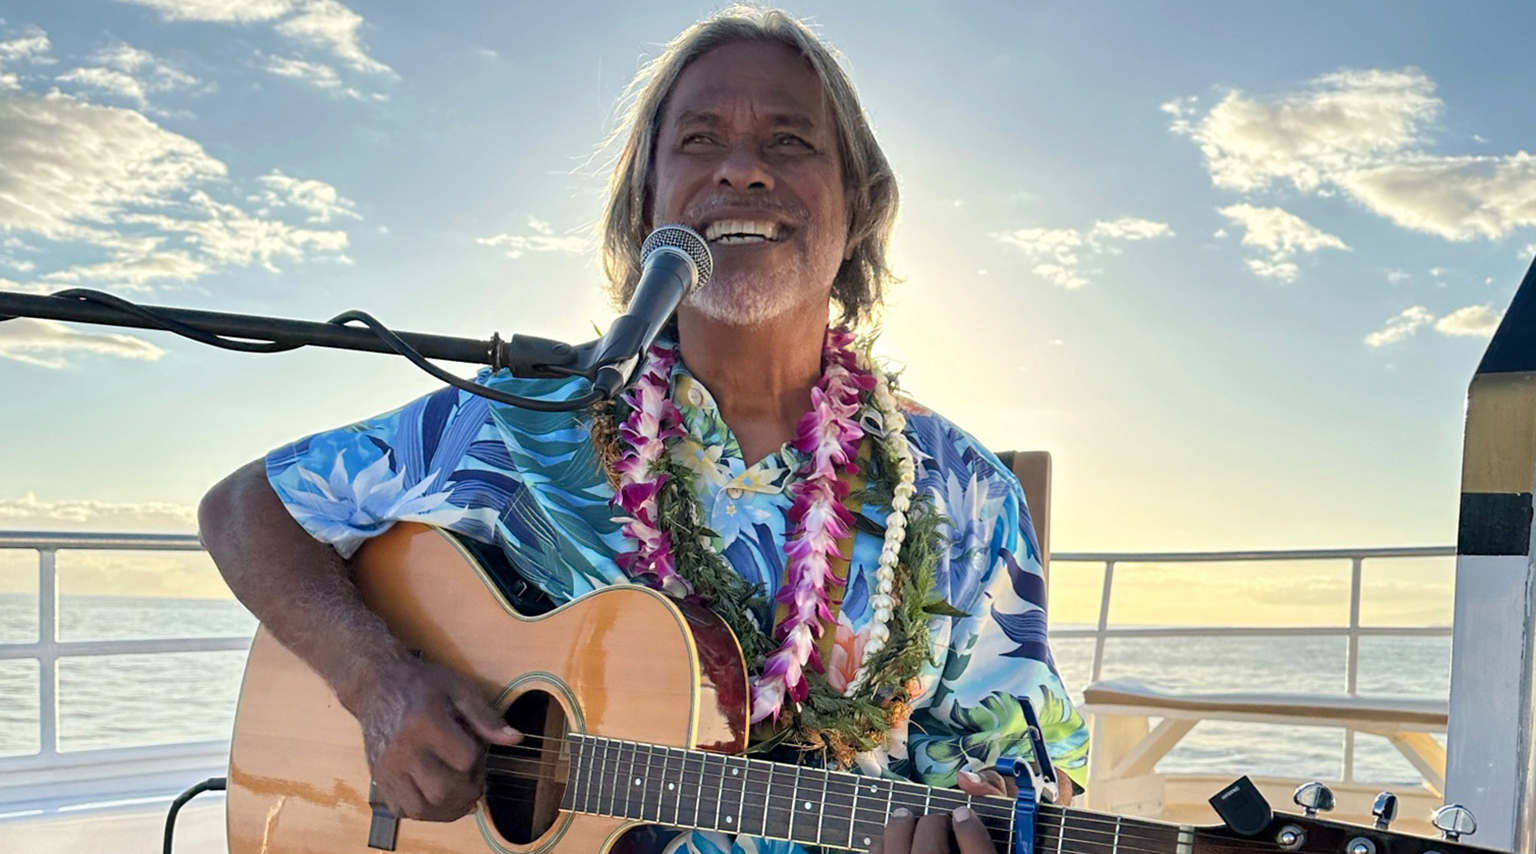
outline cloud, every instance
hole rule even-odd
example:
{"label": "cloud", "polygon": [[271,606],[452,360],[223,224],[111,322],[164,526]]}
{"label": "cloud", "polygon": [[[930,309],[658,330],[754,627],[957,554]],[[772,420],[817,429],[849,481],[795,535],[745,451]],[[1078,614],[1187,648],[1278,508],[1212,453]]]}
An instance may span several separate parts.
{"label": "cloud", "polygon": [[367,55],[359,43],[358,32],[364,22],[362,17],[336,0],[309,0],[300,7],[301,13],[278,24],[276,28],[279,33],[312,45],[326,48],[357,71],[375,74],[394,75],[391,68]]}
{"label": "cloud", "polygon": [[334,186],[319,180],[294,178],[286,175],[279,170],[259,179],[268,189],[258,196],[253,196],[252,200],[279,207],[292,205],[310,212],[309,223],[327,223],[338,217],[362,219],[355,209],[355,203],[341,196]]}
{"label": "cloud", "polygon": [[508,233],[487,237],[477,238],[476,243],[487,246],[504,247],[508,258],[520,258],[526,252],[561,252],[575,254],[586,250],[590,246],[587,238],[574,235],[556,236],[549,223],[531,217],[528,222],[528,226],[534,233],[530,235],[516,235]]}
{"label": "cloud", "polygon": [[1443,317],[1435,323],[1435,329],[1442,334],[1453,336],[1470,336],[1489,337],[1495,332],[1502,318],[1502,313],[1494,311],[1490,305],[1474,305],[1461,308]]}
{"label": "cloud", "polygon": [[1518,256],[1523,260],[1528,260],[1536,258],[1536,241],[1520,249]]}
{"label": "cloud", "polygon": [[0,65],[20,60],[37,61],[41,60],[46,61],[51,44],[46,32],[35,27],[29,27],[24,36],[0,42]]}
{"label": "cloud", "polygon": [[1118,243],[1174,236],[1174,231],[1165,223],[1125,216],[1117,220],[1096,222],[1091,228],[1084,230],[1065,228],[1031,228],[991,234],[994,239],[1017,248],[1036,261],[1032,272],[1063,288],[1075,289],[1088,284],[1089,280],[1080,270],[1082,255],[1118,254],[1122,250]]}
{"label": "cloud", "polygon": [[322,50],[338,58],[351,68],[362,73],[391,77],[397,76],[389,66],[370,56],[362,46],[359,33],[365,20],[350,8],[337,0],[118,0],[155,9],[167,20],[246,24],[274,22],[274,31],[292,41]]}
{"label": "cloud", "polygon": [[1498,156],[1446,156],[1428,153],[1429,130],[1444,108],[1431,79],[1420,70],[1409,68],[1401,70],[1348,70],[1319,77],[1301,90],[1258,98],[1233,90],[1201,116],[1196,98],[1178,99],[1162,106],[1173,118],[1169,129],[1199,144],[1215,186],[1248,194],[1287,185],[1306,194],[1322,196],[1342,194],[1398,226],[1456,241],[1503,238],[1518,228],[1536,226],[1536,158],[1524,151]]}
{"label": "cloud", "polygon": [[1404,228],[1433,234],[1454,241],[1467,241],[1477,238],[1499,239],[1520,227],[1536,226],[1536,157],[1522,151],[1510,156],[1420,157],[1337,175],[1336,182],[1367,208]]}
{"label": "cloud", "polygon": [[0,92],[21,89],[21,78],[19,74],[2,70],[6,65],[22,61],[35,64],[47,64],[53,61],[48,55],[51,45],[45,32],[35,27],[29,27],[24,31],[26,35],[0,42]]}
{"label": "cloud", "polygon": [[118,0],[124,2],[148,7],[158,10],[166,20],[218,22],[248,22],[272,20],[292,12],[300,0]]}
{"label": "cloud", "polygon": [[64,527],[100,530],[134,530],[153,529],[191,531],[196,529],[196,513],[193,507],[162,502],[114,503],[95,500],[44,500],[29,492],[19,498],[0,498],[0,526],[13,529],[56,529]]}
{"label": "cloud", "polygon": [[1490,305],[1473,305],[1458,309],[1438,319],[1425,306],[1414,306],[1389,319],[1383,328],[1366,336],[1365,343],[1374,348],[1406,339],[1423,327],[1433,323],[1435,331],[1448,336],[1465,336],[1488,337],[1495,332],[1502,318],[1502,313],[1494,311]]}
{"label": "cloud", "polygon": [[1394,284],[1400,284],[1411,279],[1411,275],[1404,270],[1393,268],[1384,272],[1389,283]]}
{"label": "cloud", "polygon": [[124,217],[125,222],[151,225],[163,231],[186,235],[189,243],[196,246],[202,255],[220,264],[245,266],[257,263],[274,272],[279,271],[272,260],[281,256],[301,261],[311,250],[338,252],[348,245],[347,233],[338,231],[321,231],[299,228],[281,221],[253,216],[234,205],[217,201],[204,192],[196,191],[189,200],[189,206],[205,215],[194,218],[181,218],[156,214],[131,214]]}
{"label": "cloud", "polygon": [[1266,250],[1264,258],[1249,258],[1247,264],[1256,274],[1289,282],[1297,277],[1299,270],[1292,260],[1297,252],[1311,253],[1326,248],[1350,250],[1342,239],[1319,229],[1297,216],[1277,207],[1258,207],[1247,204],[1235,204],[1217,211],[1244,228],[1243,245]]}
{"label": "cloud", "polygon": [[[69,259],[69,266],[41,273],[36,280],[51,282],[93,282],[128,288],[144,288],[159,282],[191,282],[218,266],[259,263],[271,270],[277,258],[301,260],[316,254],[337,253],[347,246],[347,232],[303,228],[217,200],[204,187],[225,185],[229,169],[193,140],[163,128],[137,110],[95,104],[57,92],[42,95],[0,92],[0,234],[29,234],[62,244],[63,252],[49,252],[50,257]],[[338,194],[327,200],[328,184],[299,182],[275,172],[277,183],[264,182],[280,202],[308,211],[317,222],[351,208]],[[140,68],[150,67],[134,58],[141,53],[127,47],[120,64]]]}
{"label": "cloud", "polygon": [[1306,191],[1316,190],[1340,171],[1379,162],[1381,158],[1406,149],[1422,141],[1422,126],[1438,114],[1441,104],[1428,77],[1414,68],[1401,71],[1345,71],[1317,78],[1307,90],[1266,99],[1249,98],[1239,91],[1230,92],[1199,121],[1192,120],[1197,109],[1194,98],[1164,104],[1164,110],[1176,116],[1172,129],[1200,144],[1215,185],[1227,189],[1253,192],[1281,180]]}
{"label": "cloud", "polygon": [[329,91],[339,97],[346,97],[358,100],[387,100],[387,96],[377,93],[366,95],[355,87],[345,85],[337,71],[332,66],[286,57],[268,57],[264,69],[278,76],[300,80],[320,89]]}
{"label": "cloud", "polygon": [[1403,340],[1415,333],[1418,329],[1434,321],[1434,315],[1422,306],[1414,306],[1389,319],[1381,330],[1368,334],[1364,340],[1366,344],[1372,347],[1378,347]]}
{"label": "cloud", "polygon": [[75,83],[128,98],[143,110],[148,104],[148,93],[192,88],[200,83],[196,78],[159,59],[148,52],[123,43],[94,53],[92,59],[98,66],[75,68],[55,78],[60,82]]}
{"label": "cloud", "polygon": [[164,351],[151,343],[129,335],[102,333],[84,333],[54,321],[20,318],[0,322],[0,357],[41,367],[57,369],[68,366],[70,355],[86,353],[155,362],[164,355]]}

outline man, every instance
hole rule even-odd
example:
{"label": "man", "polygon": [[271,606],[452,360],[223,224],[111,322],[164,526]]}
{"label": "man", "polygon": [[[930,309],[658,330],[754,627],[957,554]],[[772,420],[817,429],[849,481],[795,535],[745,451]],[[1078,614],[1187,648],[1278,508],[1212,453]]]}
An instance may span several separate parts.
{"label": "man", "polygon": [[[520,739],[465,679],[412,657],[364,605],[349,580],[346,560],[362,542],[400,520],[421,520],[500,547],[520,573],[558,604],[613,582],[643,581],[671,590],[697,589],[691,544],[766,594],[740,632],[765,624],[754,670],[753,714],[765,728],[802,725],[820,697],[848,695],[890,711],[865,731],[834,719],[812,736],[864,772],[894,774],[983,795],[1005,790],[990,766],[1000,754],[1025,751],[1020,703],[1033,702],[1059,768],[1081,781],[1086,768],[1086,731],[1056,676],[1044,638],[1043,585],[1032,526],[1017,483],[974,440],[937,416],[893,399],[885,382],[828,324],[834,303],[844,322],[865,323],[879,303],[897,197],[894,180],[846,77],[827,48],[799,22],[779,12],[735,7],[689,28],[636,80],[629,136],[616,168],[602,228],[605,266],[621,304],[637,282],[639,241],[656,225],[686,223],[708,238],[715,261],[711,282],[685,302],[622,412],[529,413],[449,388],[381,417],[302,440],[238,470],[209,493],[199,510],[203,537],[230,586],[274,636],[316,669],[361,723],[374,778],[390,807],[408,817],[449,821],[468,812],[482,792],[482,747]],[[952,818],[896,815],[882,843],[887,854],[949,849]],[[929,566],[936,615],[904,635],[895,591],[918,565]],[[524,381],[482,373],[482,384],[550,398],[576,395],[582,381]],[[655,502],[666,469],[678,500],[693,501],[695,524],[660,521]],[[973,814],[954,816],[953,833],[963,854],[984,854],[991,846]],[[897,636],[923,639],[907,679],[882,645]],[[743,851],[794,846],[742,837],[733,841]],[[703,834],[681,834],[669,848],[705,849]],[[882,486],[859,504],[849,482]],[[837,551],[850,558],[844,578],[834,576]]]}

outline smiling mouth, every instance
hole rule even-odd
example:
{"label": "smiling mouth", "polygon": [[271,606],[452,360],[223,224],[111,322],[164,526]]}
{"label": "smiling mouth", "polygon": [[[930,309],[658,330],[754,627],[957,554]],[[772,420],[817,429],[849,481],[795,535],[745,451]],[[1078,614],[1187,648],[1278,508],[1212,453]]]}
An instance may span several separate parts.
{"label": "smiling mouth", "polygon": [[723,219],[710,224],[704,230],[704,236],[707,242],[713,245],[742,245],[768,243],[778,243],[782,238],[781,229],[777,223],[759,220]]}

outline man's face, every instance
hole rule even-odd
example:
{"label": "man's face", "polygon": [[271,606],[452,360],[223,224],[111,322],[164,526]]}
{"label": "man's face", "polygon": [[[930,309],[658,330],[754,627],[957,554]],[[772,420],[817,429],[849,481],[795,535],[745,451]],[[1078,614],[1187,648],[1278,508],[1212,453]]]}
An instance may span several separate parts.
{"label": "man's face", "polygon": [[691,63],[675,83],[656,140],[652,225],[683,223],[704,234],[714,256],[714,273],[709,285],[691,296],[687,304],[717,321],[738,325],[760,324],[794,309],[827,304],[836,272],[846,255],[847,216],[834,120],[817,76],[796,53],[777,43],[740,43],[718,47]]}

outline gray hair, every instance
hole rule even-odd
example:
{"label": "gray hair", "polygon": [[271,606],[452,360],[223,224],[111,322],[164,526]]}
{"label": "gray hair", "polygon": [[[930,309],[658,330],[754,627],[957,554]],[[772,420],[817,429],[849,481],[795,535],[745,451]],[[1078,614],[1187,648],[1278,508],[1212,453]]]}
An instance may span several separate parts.
{"label": "gray hair", "polygon": [[646,215],[654,190],[655,147],[666,102],[683,70],[694,60],[723,45],[746,42],[780,43],[800,54],[817,75],[834,115],[848,217],[851,257],[843,261],[833,281],[832,296],[839,308],[840,322],[855,326],[870,322],[883,300],[883,286],[896,280],[888,266],[887,251],[898,208],[898,191],[894,175],[871,129],[856,94],[833,49],[804,24],[784,11],[741,5],[729,7],[689,27],[640,70],[625,92],[625,120],[615,132],[612,142],[627,134],[609,182],[609,199],[598,228],[600,253],[611,296],[620,308],[629,302],[641,270],[640,247],[651,226]]}

